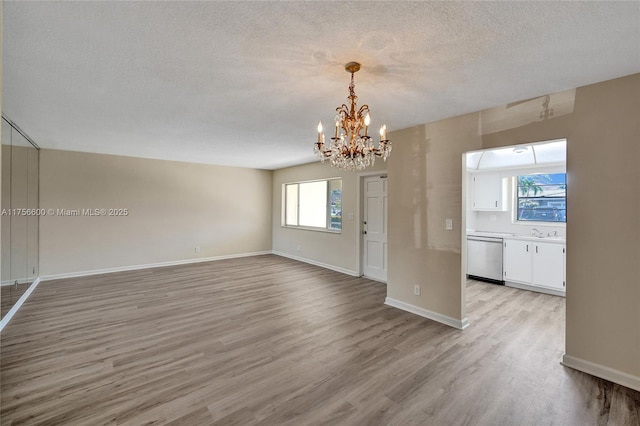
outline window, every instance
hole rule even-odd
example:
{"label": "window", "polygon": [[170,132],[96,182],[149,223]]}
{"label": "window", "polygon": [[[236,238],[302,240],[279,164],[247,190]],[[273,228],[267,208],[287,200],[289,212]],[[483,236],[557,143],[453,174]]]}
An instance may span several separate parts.
{"label": "window", "polygon": [[516,196],[517,204],[517,221],[524,221],[549,222],[566,222],[566,173],[557,173],[553,174],[535,174],[531,175],[517,176],[517,192]]}
{"label": "window", "polygon": [[325,229],[333,231],[340,231],[342,227],[342,179],[331,179],[311,182],[284,184],[284,216],[283,225],[288,226],[294,226]]}

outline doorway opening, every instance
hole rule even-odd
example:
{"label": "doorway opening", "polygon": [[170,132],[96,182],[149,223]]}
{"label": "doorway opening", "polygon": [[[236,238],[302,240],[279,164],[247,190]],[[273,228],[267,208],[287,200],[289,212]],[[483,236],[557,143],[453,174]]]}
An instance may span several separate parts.
{"label": "doorway opening", "polygon": [[[554,140],[468,152],[462,155],[462,212],[463,224],[461,231],[461,276],[463,317],[467,316],[467,287],[484,282],[503,286],[505,293],[515,294],[522,290],[564,297],[566,293],[566,225],[568,219],[566,204],[568,185],[566,174],[566,139]],[[519,289],[514,291],[507,288]]]}

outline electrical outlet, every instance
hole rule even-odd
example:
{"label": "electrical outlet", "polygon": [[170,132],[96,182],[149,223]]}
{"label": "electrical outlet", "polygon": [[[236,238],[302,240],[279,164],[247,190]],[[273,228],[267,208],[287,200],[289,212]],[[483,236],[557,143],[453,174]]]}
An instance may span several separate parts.
{"label": "electrical outlet", "polygon": [[298,245],[297,247],[297,251],[300,252],[301,250],[301,245]]}
{"label": "electrical outlet", "polygon": [[497,220],[497,216],[495,215],[491,215],[490,214],[489,219],[492,222],[496,222]]}
{"label": "electrical outlet", "polygon": [[453,219],[447,218],[445,222],[445,229],[451,231],[449,230],[453,230]]}
{"label": "electrical outlet", "polygon": [[201,251],[201,250],[200,246],[195,246],[195,253],[200,253]]}
{"label": "electrical outlet", "polygon": [[414,295],[420,295],[421,293],[421,289],[420,285],[414,285]]}

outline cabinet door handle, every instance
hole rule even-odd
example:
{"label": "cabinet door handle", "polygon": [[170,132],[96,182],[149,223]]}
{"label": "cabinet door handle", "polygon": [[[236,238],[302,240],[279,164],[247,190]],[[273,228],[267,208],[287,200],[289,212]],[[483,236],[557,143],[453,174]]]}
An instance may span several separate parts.
{"label": "cabinet door handle", "polygon": [[498,201],[495,201],[495,206],[497,209],[498,205]]}
{"label": "cabinet door handle", "polygon": [[528,253],[528,243],[526,246],[526,250]]}
{"label": "cabinet door handle", "polygon": [[538,253],[538,246],[536,246],[536,253]]}

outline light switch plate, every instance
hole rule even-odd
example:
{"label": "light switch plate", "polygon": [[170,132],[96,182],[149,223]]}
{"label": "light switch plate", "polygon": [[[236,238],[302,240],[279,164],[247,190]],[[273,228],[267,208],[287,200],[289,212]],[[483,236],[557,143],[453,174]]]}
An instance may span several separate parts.
{"label": "light switch plate", "polygon": [[445,224],[445,229],[448,230],[453,230],[453,219],[446,219]]}

